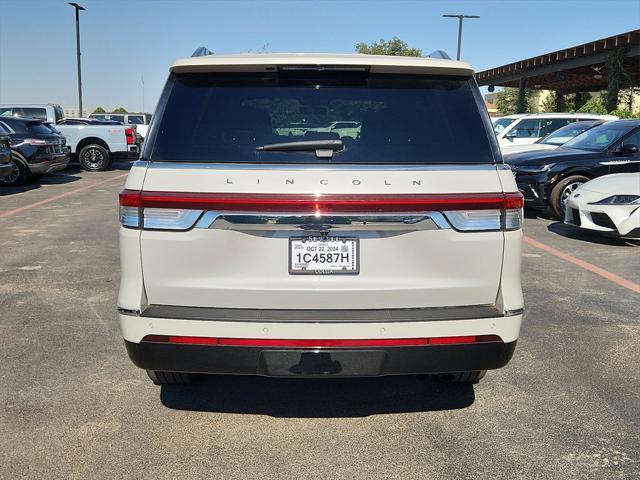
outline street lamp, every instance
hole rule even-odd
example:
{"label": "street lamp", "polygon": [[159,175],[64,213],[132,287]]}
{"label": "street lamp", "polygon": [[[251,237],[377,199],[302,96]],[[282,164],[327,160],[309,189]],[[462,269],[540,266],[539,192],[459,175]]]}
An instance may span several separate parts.
{"label": "street lamp", "polygon": [[82,93],[81,68],[81,62],[80,55],[81,57],[80,46],[79,14],[79,10],[84,10],[86,9],[77,3],[69,2],[69,3],[75,10],[76,31],[77,51],[77,65],[78,87],[79,109],[79,116],[82,117],[83,116]]}
{"label": "street lamp", "polygon": [[446,15],[442,15],[443,17],[454,18],[458,18],[459,22],[458,36],[457,53],[457,60],[460,60],[461,46],[462,36],[463,22],[464,18],[469,18],[476,19],[481,17],[474,15],[452,14],[448,14]]}

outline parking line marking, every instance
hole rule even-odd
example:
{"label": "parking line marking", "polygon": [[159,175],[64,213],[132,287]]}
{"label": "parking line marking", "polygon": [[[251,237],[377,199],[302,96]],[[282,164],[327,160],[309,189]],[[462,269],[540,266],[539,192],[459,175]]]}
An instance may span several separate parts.
{"label": "parking line marking", "polygon": [[634,282],[619,276],[602,268],[596,266],[588,262],[581,260],[534,239],[524,235],[523,240],[534,247],[544,251],[573,264],[598,275],[608,280],[632,291],[636,293],[640,293],[640,284]]}
{"label": "parking line marking", "polygon": [[73,195],[80,192],[88,190],[101,185],[127,176],[129,172],[97,182],[60,194],[17,208],[0,213],[0,218],[4,218],[12,216],[16,214],[36,207],[48,203]]}

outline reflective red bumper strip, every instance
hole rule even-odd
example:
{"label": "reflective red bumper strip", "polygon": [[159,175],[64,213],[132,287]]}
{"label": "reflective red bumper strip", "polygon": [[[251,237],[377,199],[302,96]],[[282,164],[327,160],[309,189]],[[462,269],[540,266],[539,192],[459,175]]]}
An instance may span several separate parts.
{"label": "reflective red bumper strip", "polygon": [[125,189],[120,194],[120,205],[130,207],[167,208],[240,212],[283,212],[317,214],[330,214],[359,212],[374,213],[441,211],[455,210],[512,209],[523,208],[523,195],[519,192],[509,193],[435,194],[365,194],[361,195],[339,194],[302,194],[282,195],[278,194],[206,193],[138,191]]}
{"label": "reflective red bumper strip", "polygon": [[450,344],[448,345],[494,342],[502,342],[501,338],[496,335],[462,336],[423,338],[377,339],[266,339],[211,337],[183,336],[161,335],[146,335],[141,342],[167,343],[174,344],[230,346],[249,347],[296,348],[355,348],[378,347],[402,347]]}

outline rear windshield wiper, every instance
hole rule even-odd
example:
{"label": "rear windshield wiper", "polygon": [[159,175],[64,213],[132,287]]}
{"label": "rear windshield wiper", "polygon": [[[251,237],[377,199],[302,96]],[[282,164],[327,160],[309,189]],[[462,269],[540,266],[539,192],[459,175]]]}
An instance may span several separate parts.
{"label": "rear windshield wiper", "polygon": [[332,139],[330,140],[316,140],[298,141],[279,143],[267,144],[256,147],[256,151],[281,151],[285,152],[302,151],[315,151],[317,158],[331,158],[334,152],[344,150],[344,145],[342,141],[337,139]]}

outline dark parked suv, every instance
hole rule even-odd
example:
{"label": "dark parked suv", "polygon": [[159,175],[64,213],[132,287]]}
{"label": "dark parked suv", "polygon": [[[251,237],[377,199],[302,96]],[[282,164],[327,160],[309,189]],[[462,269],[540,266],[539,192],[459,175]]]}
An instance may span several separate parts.
{"label": "dark parked suv", "polygon": [[64,137],[53,128],[41,120],[11,117],[0,117],[0,127],[8,132],[10,139],[12,171],[5,177],[0,179],[0,185],[22,185],[28,177],[32,175],[37,176],[64,169],[69,162],[69,154],[64,141]]}
{"label": "dark parked suv", "polygon": [[599,125],[582,133],[558,148],[552,150],[530,151],[503,155],[505,163],[509,164],[514,172],[519,190],[523,193],[526,205],[532,207],[548,207],[553,215],[559,219],[564,219],[566,203],[574,190],[591,179],[607,174],[636,172],[640,171],[640,120],[618,120]]}
{"label": "dark parked suv", "polygon": [[8,131],[1,126],[0,127],[0,180],[10,175],[14,171],[14,166],[11,160],[10,139],[8,135]]}

